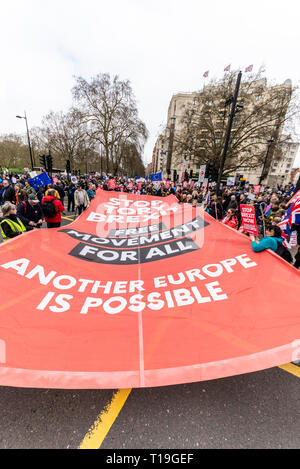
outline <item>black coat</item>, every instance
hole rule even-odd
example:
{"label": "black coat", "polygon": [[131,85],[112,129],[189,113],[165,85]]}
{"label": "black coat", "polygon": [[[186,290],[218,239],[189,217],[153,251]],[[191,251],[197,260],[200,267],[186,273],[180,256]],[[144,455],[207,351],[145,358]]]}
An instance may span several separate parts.
{"label": "black coat", "polygon": [[208,213],[214,218],[218,220],[222,220],[223,218],[223,209],[221,204],[213,201],[214,202],[211,202],[208,208]]}
{"label": "black coat", "polygon": [[31,206],[28,200],[20,204],[17,208],[17,215],[20,219],[24,219],[27,225],[28,225],[30,221],[36,223],[40,220],[44,220],[44,217],[42,209],[39,203],[34,206]]}
{"label": "black coat", "polygon": [[15,194],[15,190],[11,187],[13,186],[9,186],[8,188],[4,190],[4,187],[1,192],[1,196],[0,203],[3,204],[8,201],[12,203],[15,203],[16,198]]}

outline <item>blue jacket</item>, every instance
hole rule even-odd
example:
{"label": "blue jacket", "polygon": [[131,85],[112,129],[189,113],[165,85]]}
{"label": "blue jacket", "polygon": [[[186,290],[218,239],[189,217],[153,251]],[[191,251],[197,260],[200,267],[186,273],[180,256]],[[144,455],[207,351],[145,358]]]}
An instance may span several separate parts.
{"label": "blue jacket", "polygon": [[277,252],[276,251],[278,247],[278,243],[282,243],[284,241],[280,238],[270,237],[265,237],[257,244],[256,242],[252,242],[252,248],[254,252],[259,252],[263,251],[267,249],[271,249],[272,251]]}

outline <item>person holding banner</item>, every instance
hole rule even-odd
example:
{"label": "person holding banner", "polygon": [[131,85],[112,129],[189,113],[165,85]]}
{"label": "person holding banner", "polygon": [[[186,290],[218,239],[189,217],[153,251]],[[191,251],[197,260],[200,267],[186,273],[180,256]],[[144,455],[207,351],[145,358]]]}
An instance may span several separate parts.
{"label": "person holding banner", "polygon": [[292,257],[290,253],[287,248],[283,244],[283,240],[281,237],[281,230],[279,226],[273,225],[268,229],[266,231],[266,236],[262,240],[258,242],[254,236],[250,234],[250,238],[252,242],[252,247],[253,251],[257,253],[269,249],[276,253],[285,260],[290,263],[292,262]]}
{"label": "person holding banner", "polygon": [[0,232],[4,243],[18,236],[27,231],[33,230],[33,227],[26,224],[25,220],[17,216],[17,207],[10,202],[6,202],[2,207],[2,211],[3,217],[0,222]]}

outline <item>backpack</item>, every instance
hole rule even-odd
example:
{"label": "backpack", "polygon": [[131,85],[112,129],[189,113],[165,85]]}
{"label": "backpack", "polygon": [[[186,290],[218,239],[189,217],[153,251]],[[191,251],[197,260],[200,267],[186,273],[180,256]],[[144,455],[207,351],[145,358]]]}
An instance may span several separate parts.
{"label": "backpack", "polygon": [[43,202],[42,207],[43,212],[46,218],[52,218],[56,217],[57,213],[57,211],[53,200],[49,201],[47,201]]}
{"label": "backpack", "polygon": [[292,263],[293,261],[292,255],[291,254],[287,248],[281,243],[278,242],[278,244],[277,248],[275,252],[277,254],[282,258],[289,263]]}

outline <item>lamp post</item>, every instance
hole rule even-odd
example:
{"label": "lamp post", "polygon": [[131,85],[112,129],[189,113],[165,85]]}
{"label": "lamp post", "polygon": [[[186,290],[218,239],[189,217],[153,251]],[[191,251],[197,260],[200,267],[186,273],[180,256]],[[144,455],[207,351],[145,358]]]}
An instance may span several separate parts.
{"label": "lamp post", "polygon": [[31,144],[29,131],[27,118],[25,110],[24,112],[25,116],[15,116],[19,119],[25,119],[26,125],[27,134],[29,150],[30,154],[30,158],[32,171],[34,170],[34,167],[33,156]]}
{"label": "lamp post", "polygon": [[275,140],[276,139],[272,138],[268,140],[268,147],[266,155],[262,172],[259,182],[260,186],[265,176],[265,170],[267,165],[268,159],[269,154],[271,146]]}

